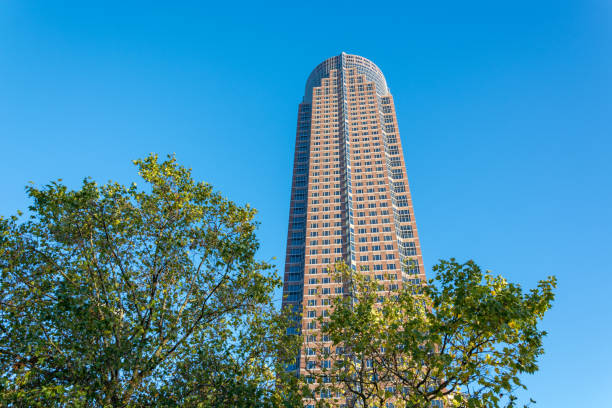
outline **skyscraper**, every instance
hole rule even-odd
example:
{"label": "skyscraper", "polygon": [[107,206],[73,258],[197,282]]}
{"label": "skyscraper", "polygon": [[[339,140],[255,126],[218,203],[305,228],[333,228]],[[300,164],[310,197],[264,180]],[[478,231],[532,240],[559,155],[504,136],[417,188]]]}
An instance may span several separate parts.
{"label": "skyscraper", "polygon": [[[354,270],[368,274],[388,291],[396,290],[406,280],[425,280],[424,271],[393,99],[381,70],[371,61],[360,56],[342,53],[324,61],[315,68],[307,79],[303,101],[299,104],[285,269],[283,304],[303,313],[297,327],[308,341],[324,347],[328,341],[320,336],[315,319],[328,311],[333,297],[344,295],[342,284],[334,282],[327,271],[337,261],[342,260]],[[299,373],[305,373],[305,344],[294,368]]]}

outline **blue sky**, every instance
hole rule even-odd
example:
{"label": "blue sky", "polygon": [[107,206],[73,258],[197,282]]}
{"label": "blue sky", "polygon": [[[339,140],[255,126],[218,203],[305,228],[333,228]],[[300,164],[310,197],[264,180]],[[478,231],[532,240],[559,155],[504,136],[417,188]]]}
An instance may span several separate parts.
{"label": "blue sky", "polygon": [[75,188],[84,176],[127,183],[137,179],[131,160],[151,153],[176,153],[178,160],[193,169],[196,178],[210,182],[230,198],[257,207],[263,258],[277,257],[280,268],[284,254],[297,107],[308,74],[320,61],[344,51],[370,58],[381,68],[394,95],[425,263],[428,269],[440,258],[474,259],[477,263],[529,288],[551,273],[559,277],[558,299],[543,324],[549,332],[539,374],[525,378],[538,407],[608,406],[612,374],[611,323],[612,245],[612,4],[608,0],[483,2],[308,2],[292,5],[257,2],[206,4],[202,2],[47,2],[4,0],[0,6],[0,204],[0,214],[9,215],[28,206],[23,187],[31,180],[40,185],[59,177]]}

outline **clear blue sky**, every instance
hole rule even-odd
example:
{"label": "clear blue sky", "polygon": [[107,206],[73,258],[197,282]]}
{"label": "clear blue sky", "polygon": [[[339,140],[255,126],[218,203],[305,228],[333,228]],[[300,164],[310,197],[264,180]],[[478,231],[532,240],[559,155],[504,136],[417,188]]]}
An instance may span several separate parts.
{"label": "clear blue sky", "polygon": [[286,234],[296,114],[308,73],[321,61],[342,51],[370,58],[383,70],[395,99],[424,258],[428,268],[442,257],[468,258],[528,288],[550,273],[559,276],[558,300],[543,324],[549,332],[539,374],[527,378],[530,394],[544,408],[609,406],[612,383],[611,312],[612,250],[612,4],[609,0],[480,2],[303,2],[294,6],[256,2],[185,2],[65,1],[61,2],[4,0],[0,6],[0,214],[8,215],[28,205],[23,188],[30,180],[40,185],[58,177],[75,187],[84,176],[127,182],[137,179],[131,160],[155,152],[162,154],[175,152],[180,162],[193,168],[196,178],[210,182],[230,198],[259,208],[261,256],[268,259],[276,255],[282,268]]}

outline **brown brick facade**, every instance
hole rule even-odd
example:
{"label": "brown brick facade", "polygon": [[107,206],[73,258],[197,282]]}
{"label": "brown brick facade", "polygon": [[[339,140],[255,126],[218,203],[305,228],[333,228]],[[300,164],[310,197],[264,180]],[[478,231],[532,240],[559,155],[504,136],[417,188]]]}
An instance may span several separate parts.
{"label": "brown brick facade", "polygon": [[286,259],[283,305],[302,313],[295,329],[305,336],[305,343],[294,368],[302,375],[307,375],[308,365],[315,367],[334,361],[312,361],[309,355],[312,348],[330,348],[331,356],[335,351],[328,339],[320,337],[317,317],[327,314],[332,297],[345,295],[342,284],[335,282],[327,271],[336,261],[343,260],[354,270],[367,274],[382,285],[386,294],[398,288],[404,281],[416,279],[425,280],[424,270],[393,99],[388,90],[382,72],[370,61],[358,56],[343,54],[327,60],[315,68],[308,80],[304,100],[299,106]]}

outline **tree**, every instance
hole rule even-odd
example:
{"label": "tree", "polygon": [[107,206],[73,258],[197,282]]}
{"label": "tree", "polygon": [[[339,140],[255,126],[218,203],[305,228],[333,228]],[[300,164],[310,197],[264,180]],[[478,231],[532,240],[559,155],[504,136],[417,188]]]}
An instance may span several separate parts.
{"label": "tree", "polygon": [[[518,388],[525,388],[520,375],[538,371],[537,359],[543,352],[542,339],[546,332],[538,328],[538,324],[551,306],[556,279],[551,277],[538,283],[537,288],[524,293],[519,286],[508,282],[501,277],[485,273],[472,261],[461,264],[450,258],[434,266],[435,277],[428,285],[407,283],[397,293],[387,293],[383,297],[377,283],[343,265],[337,265],[335,274],[349,289],[349,295],[336,298],[329,318],[320,318],[322,335],[330,337],[335,349],[333,364],[327,369],[318,368],[311,373],[317,380],[316,390],[327,395],[345,398],[350,406],[373,407],[485,407],[516,406]],[[318,399],[318,406],[335,406],[341,399],[335,398]],[[322,353],[320,349],[316,359],[330,358],[330,350]]]}
{"label": "tree", "polygon": [[100,186],[86,178],[79,190],[70,190],[59,180],[42,188],[28,187],[27,192],[33,200],[29,217],[24,222],[23,215],[0,219],[0,406],[74,406],[117,407],[162,405],[167,406],[273,406],[296,396],[289,387],[296,380],[282,375],[285,361],[295,356],[298,339],[286,336],[285,318],[274,311],[271,295],[281,282],[270,264],[254,259],[259,245],[255,235],[254,210],[248,206],[241,207],[219,195],[210,185],[192,180],[191,171],[177,164],[173,156],[160,163],[156,154],[135,162],[147,188],[110,183]]}

